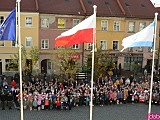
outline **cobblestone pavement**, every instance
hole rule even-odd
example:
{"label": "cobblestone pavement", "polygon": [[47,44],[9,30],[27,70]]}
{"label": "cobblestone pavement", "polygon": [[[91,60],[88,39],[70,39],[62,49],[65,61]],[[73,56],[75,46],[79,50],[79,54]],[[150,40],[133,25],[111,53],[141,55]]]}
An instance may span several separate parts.
{"label": "cobblestone pavement", "polygon": [[[93,109],[93,120],[147,120],[146,117],[148,110],[148,105],[146,105],[142,103],[137,103],[139,104],[128,104],[114,105],[110,105],[106,106],[106,105],[102,107],[98,106],[94,106]],[[89,120],[89,107],[83,106],[80,107],[74,107],[70,112],[69,110],[65,111],[49,110],[38,111],[32,110],[34,111],[24,110],[24,120]],[[7,107],[5,110],[1,110],[0,108],[0,120],[20,120],[20,110],[12,109],[13,110],[9,110]],[[160,106],[158,106],[152,105],[152,112],[155,113],[160,113]]]}

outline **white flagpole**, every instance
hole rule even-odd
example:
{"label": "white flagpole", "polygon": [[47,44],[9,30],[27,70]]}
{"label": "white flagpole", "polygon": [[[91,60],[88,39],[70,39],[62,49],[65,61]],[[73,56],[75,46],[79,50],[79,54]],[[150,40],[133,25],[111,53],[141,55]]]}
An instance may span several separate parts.
{"label": "white flagpole", "polygon": [[152,93],[153,83],[153,79],[154,65],[155,51],[156,37],[156,33],[157,23],[157,19],[158,13],[155,13],[155,25],[154,32],[154,36],[153,43],[154,41],[153,52],[152,65],[151,78],[150,88],[150,92],[149,105],[148,114],[152,113],[151,112],[151,108],[152,98]]}
{"label": "white flagpole", "polygon": [[93,6],[94,10],[94,26],[95,28],[93,28],[93,38],[92,51],[92,67],[91,80],[91,91],[90,104],[90,120],[92,120],[93,116],[92,117],[93,111],[93,82],[94,68],[94,56],[95,48],[94,50],[96,37],[96,12],[97,6],[95,5]]}
{"label": "white flagpole", "polygon": [[20,4],[21,0],[17,0],[18,6],[18,32],[19,38],[18,36],[19,40],[18,38],[19,42],[18,41],[19,49],[19,67],[20,81],[20,106],[21,116],[21,120],[23,120],[24,116],[23,118],[23,100],[22,85],[22,66],[21,57],[22,59],[21,52],[21,32],[20,31],[21,27],[20,24],[21,26],[20,21]]}

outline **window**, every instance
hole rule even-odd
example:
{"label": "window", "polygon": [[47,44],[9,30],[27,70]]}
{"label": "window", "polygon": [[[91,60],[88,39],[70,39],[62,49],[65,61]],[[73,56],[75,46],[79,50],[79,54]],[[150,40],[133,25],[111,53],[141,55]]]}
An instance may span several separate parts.
{"label": "window", "polygon": [[18,71],[18,60],[12,59],[5,59],[5,67],[6,71]]}
{"label": "window", "polygon": [[0,41],[0,47],[4,47],[5,45],[4,46],[4,41]]}
{"label": "window", "polygon": [[101,30],[103,31],[107,31],[108,29],[108,21],[106,20],[102,20],[101,23]]}
{"label": "window", "polygon": [[128,56],[124,58],[124,70],[127,71],[132,71],[136,69],[138,73],[139,72],[142,70],[142,65],[143,61],[142,63],[143,59],[142,60],[143,57],[142,56],[130,55],[132,56]]}
{"label": "window", "polygon": [[133,52],[133,48],[131,47],[129,48],[128,49],[129,52]]}
{"label": "window", "polygon": [[152,47],[148,47],[148,52],[152,52]]}
{"label": "window", "polygon": [[80,19],[73,19],[73,27],[80,23]]}
{"label": "window", "polygon": [[118,41],[113,41],[113,50],[118,50]]}
{"label": "window", "polygon": [[143,52],[143,48],[142,47],[138,47],[138,52]]}
{"label": "window", "polygon": [[100,42],[100,46],[101,50],[106,50],[107,48],[107,44],[106,40],[101,40]]}
{"label": "window", "polygon": [[65,19],[59,18],[58,19],[58,28],[63,29],[61,28],[65,28]]}
{"label": "window", "polygon": [[32,24],[32,17],[26,17],[26,24],[27,26],[31,26]]}
{"label": "window", "polygon": [[41,49],[49,49],[49,40],[47,39],[43,40],[41,40]]}
{"label": "window", "polygon": [[41,21],[41,27],[44,28],[49,28],[49,19],[45,18],[42,18]]}
{"label": "window", "polygon": [[4,20],[4,16],[0,16],[0,26],[2,24]]}
{"label": "window", "polygon": [[139,31],[143,30],[146,26],[146,23],[145,22],[141,22],[139,25]]}
{"label": "window", "polygon": [[120,31],[120,22],[118,21],[114,21],[114,31]]}
{"label": "window", "polygon": [[26,37],[25,39],[25,43],[27,48],[31,48],[32,44],[32,37]]}
{"label": "window", "polygon": [[129,26],[128,29],[129,27],[128,32],[135,32],[135,22],[129,22]]}
{"label": "window", "polygon": [[87,50],[92,50],[92,43],[87,43]]}
{"label": "window", "polygon": [[79,44],[76,44],[72,46],[72,49],[79,49]]}
{"label": "window", "polygon": [[11,41],[12,47],[15,47],[16,45],[16,41]]}

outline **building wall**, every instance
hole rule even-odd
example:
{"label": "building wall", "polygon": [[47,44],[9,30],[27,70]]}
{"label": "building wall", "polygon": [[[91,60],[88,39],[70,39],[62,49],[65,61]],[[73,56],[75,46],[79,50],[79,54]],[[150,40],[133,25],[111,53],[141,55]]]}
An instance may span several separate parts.
{"label": "building wall", "polygon": [[[46,14],[40,14],[39,23],[40,27],[39,32],[39,48],[41,55],[40,53],[39,65],[40,69],[44,68],[50,61],[51,58],[52,60],[52,55],[57,53],[57,48],[54,47],[54,42],[55,38],[59,36],[62,32],[67,31],[67,30],[72,28],[73,26],[73,19],[80,19],[81,22],[84,18],[83,16],[78,16],[66,15],[62,15]],[[41,40],[43,40],[44,39],[48,39],[49,41],[49,48],[47,49],[42,49],[41,46]],[[65,20],[65,28],[62,29],[58,28],[58,18],[66,19]],[[78,54],[80,53],[79,63],[82,64],[82,45],[80,45],[79,48],[78,50],[77,48]],[[41,26],[42,19],[48,19],[48,27],[46,28]],[[52,71],[59,71],[59,69],[57,70],[58,69],[53,66],[55,66],[53,63],[52,67],[54,70]],[[42,62],[45,60],[47,60],[46,65],[44,66],[42,66]],[[48,66],[47,69],[46,71],[48,71]]]}
{"label": "building wall", "polygon": [[[146,27],[152,22],[154,21],[151,19],[126,19],[125,24],[125,37],[132,35],[138,32],[139,32],[139,26],[140,22],[144,22],[146,23]],[[143,47],[143,51],[139,51],[139,48],[135,47],[134,49],[133,47],[133,51],[129,51],[129,49],[124,50],[124,53],[128,53],[129,52],[131,54],[137,54],[141,55],[139,54],[143,55],[142,66],[143,69],[147,64],[147,61],[150,60],[154,59],[152,58],[153,54],[152,56],[153,53],[149,50],[148,51],[148,47]],[[128,27],[129,22],[132,22],[130,21],[135,22],[135,32],[133,33],[129,33],[128,30],[129,25]],[[159,22],[157,22],[157,26],[156,37],[156,42],[155,46],[157,50],[159,46],[159,30],[158,25],[159,27]],[[158,59],[157,53],[155,56],[155,59]]]}
{"label": "building wall", "polygon": [[[39,14],[37,13],[27,13],[21,12],[21,20],[20,18],[21,22],[21,43],[24,47],[26,45],[25,41],[25,37],[32,37],[32,46],[37,47],[38,47],[38,43],[39,35],[38,37],[39,25]],[[20,48],[16,47],[13,47],[12,45],[12,41],[4,41],[4,47],[0,47],[0,56],[2,63],[2,74],[11,75],[16,72],[19,72],[17,71],[6,71],[6,68],[5,64],[6,64],[5,60],[7,59],[11,59],[11,56],[15,55],[13,54],[18,54],[18,49]],[[26,17],[32,17],[32,22],[33,22],[32,26],[28,27],[25,25],[25,21]],[[0,16],[4,15],[6,19],[7,15],[8,17],[9,12],[0,12]],[[27,52],[29,52],[31,48],[30,46],[30,48],[26,48]]]}

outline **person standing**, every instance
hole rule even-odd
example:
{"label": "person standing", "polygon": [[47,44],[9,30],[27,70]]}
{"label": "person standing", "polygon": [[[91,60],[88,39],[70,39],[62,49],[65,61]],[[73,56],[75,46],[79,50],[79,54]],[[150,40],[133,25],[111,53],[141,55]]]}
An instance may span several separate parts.
{"label": "person standing", "polygon": [[144,72],[144,76],[147,76],[147,69],[145,69]]}
{"label": "person standing", "polygon": [[13,96],[10,91],[9,94],[7,96],[8,108],[11,109],[12,109]]}
{"label": "person standing", "polygon": [[1,95],[1,100],[2,110],[5,110],[5,106],[6,96],[3,91]]}
{"label": "person standing", "polygon": [[61,110],[61,103],[60,98],[57,98],[56,105],[57,110]]}
{"label": "person standing", "polygon": [[124,94],[123,98],[124,102],[123,100],[124,104],[126,104],[126,102],[128,95],[128,89],[126,87],[124,90],[123,96]]}
{"label": "person standing", "polygon": [[12,87],[16,89],[16,84],[15,80],[12,80],[11,85]]}

